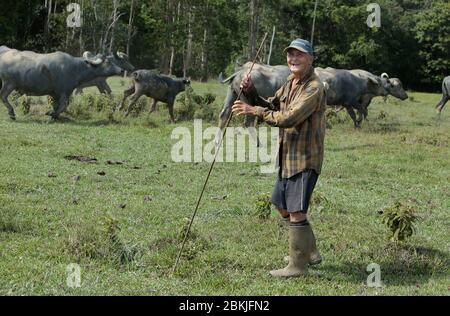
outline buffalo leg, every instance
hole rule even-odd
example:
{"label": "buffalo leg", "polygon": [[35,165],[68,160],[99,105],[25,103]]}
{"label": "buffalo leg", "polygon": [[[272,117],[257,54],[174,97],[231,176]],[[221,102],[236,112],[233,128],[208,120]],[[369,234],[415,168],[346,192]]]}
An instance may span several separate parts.
{"label": "buffalo leg", "polygon": [[155,99],[153,99],[153,102],[150,109],[149,113],[153,113],[156,109],[156,106],[158,101]]}
{"label": "buffalo leg", "polygon": [[119,112],[120,111],[124,108],[126,99],[131,95],[134,93],[135,93],[135,88],[133,84],[132,86],[127,89],[124,91],[124,95],[121,103],[118,108]]}
{"label": "buffalo leg", "polygon": [[68,105],[68,98],[64,95],[62,95],[57,98],[57,106],[56,110],[52,111],[54,112],[49,115],[51,115],[53,119],[58,119],[60,114],[65,111]]}
{"label": "buffalo leg", "polygon": [[175,123],[176,122],[174,116],[174,100],[169,100],[168,103],[168,107],[170,118],[172,123]]}
{"label": "buffalo leg", "polygon": [[237,98],[237,94],[231,86],[228,89],[227,95],[224,104],[223,108],[219,116],[219,130],[217,133],[215,140],[216,145],[218,145],[221,141],[223,131],[232,112],[232,106],[235,101]]}
{"label": "buffalo leg", "polygon": [[244,127],[247,128],[252,139],[256,142],[258,148],[260,146],[260,142],[256,132],[255,125],[256,117],[252,115],[246,115],[244,121]]}
{"label": "buffalo leg", "polygon": [[125,116],[128,116],[130,112],[138,100],[142,95],[142,94],[138,89],[131,97],[131,101],[126,111]]}
{"label": "buffalo leg", "polygon": [[355,128],[359,128],[360,127],[357,121],[357,119],[354,111],[352,107],[350,106],[346,106],[346,109],[351,118],[354,123]]}
{"label": "buffalo leg", "polygon": [[102,81],[104,82],[102,82],[97,86],[100,92],[100,93],[105,94],[109,96],[111,96],[112,92],[111,88],[109,86],[106,82]]}
{"label": "buffalo leg", "polygon": [[4,84],[1,89],[0,92],[0,96],[3,102],[8,110],[9,117],[13,120],[15,120],[16,119],[14,110],[11,104],[9,103],[8,98],[8,97],[14,89],[15,88],[7,84]]}
{"label": "buffalo leg", "polygon": [[360,126],[362,121],[363,121],[364,116],[363,111],[364,110],[358,109],[357,112],[357,120],[358,126]]}
{"label": "buffalo leg", "polygon": [[437,111],[440,113],[443,109],[446,103],[449,99],[450,98],[449,96],[444,94],[439,102],[436,106]]}
{"label": "buffalo leg", "polygon": [[217,146],[220,142],[222,137],[223,131],[227,122],[227,121],[231,114],[231,106],[225,106],[221,112],[219,116],[219,129],[216,136],[215,141],[215,142]]}

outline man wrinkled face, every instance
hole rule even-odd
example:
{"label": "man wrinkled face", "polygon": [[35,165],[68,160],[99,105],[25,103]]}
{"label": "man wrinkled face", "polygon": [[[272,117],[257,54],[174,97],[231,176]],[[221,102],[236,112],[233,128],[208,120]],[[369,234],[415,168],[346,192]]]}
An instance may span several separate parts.
{"label": "man wrinkled face", "polygon": [[313,57],[310,55],[293,48],[292,48],[287,51],[287,63],[291,71],[294,75],[298,75],[302,74],[312,65]]}

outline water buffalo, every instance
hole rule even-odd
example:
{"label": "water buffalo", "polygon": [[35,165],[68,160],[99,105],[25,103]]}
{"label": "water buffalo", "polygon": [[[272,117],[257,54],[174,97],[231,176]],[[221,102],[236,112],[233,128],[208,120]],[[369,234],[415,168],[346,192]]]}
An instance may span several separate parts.
{"label": "water buffalo", "polygon": [[[252,81],[258,92],[261,97],[266,98],[274,96],[277,90],[283,85],[287,78],[291,74],[289,67],[281,65],[275,66],[270,66],[262,64],[255,64],[251,74]],[[219,117],[219,127],[222,131],[225,126],[231,111],[232,106],[238,95],[240,90],[240,84],[243,78],[247,75],[252,63],[248,62],[241,67],[241,69],[226,79],[221,82],[224,83],[230,83],[225,100],[224,105]],[[245,116],[245,127],[253,126],[255,117],[251,116]],[[250,132],[253,139],[257,139],[253,129],[249,129]],[[220,131],[216,138],[216,143],[220,140]],[[241,98],[244,102],[248,102],[243,94]]]}
{"label": "water buffalo", "polygon": [[119,110],[123,109],[125,105],[125,100],[131,95],[131,101],[126,111],[126,115],[128,115],[133,106],[143,94],[154,99],[149,113],[151,113],[156,110],[157,102],[167,103],[171,120],[174,124],[175,120],[173,110],[175,99],[178,93],[185,91],[185,87],[191,83],[188,79],[182,79],[178,78],[174,79],[168,76],[156,74],[153,70],[138,70],[132,73],[133,81],[130,87],[124,91],[124,96],[120,106]]}
{"label": "water buffalo", "polygon": [[382,89],[377,89],[379,94],[375,95],[371,94],[367,94],[362,97],[362,106],[365,110],[364,117],[368,116],[367,115],[367,108],[370,104],[373,97],[380,96],[387,97],[387,95],[391,95],[401,100],[405,100],[409,97],[403,88],[401,81],[397,78],[389,78],[388,74],[384,72],[381,76],[377,76],[367,71],[359,69],[355,69],[350,71],[351,73],[360,77],[364,79],[369,79],[373,82],[377,82]]}
{"label": "water buffalo", "polygon": [[[91,87],[97,87],[100,93],[108,95],[112,95],[112,91],[110,87],[107,82],[107,77],[98,77],[91,80],[83,83],[75,89],[75,94],[80,94],[82,93],[84,88]],[[131,72],[135,70],[134,66],[132,66],[127,55],[123,53],[119,52],[118,51],[117,55],[124,60],[128,61],[128,63],[124,65],[127,67],[123,69],[129,72]],[[105,58],[112,60],[115,56],[109,56]]]}
{"label": "water buffalo", "polygon": [[446,103],[450,98],[450,76],[448,76],[444,78],[442,84],[442,97],[438,104],[436,106],[437,111],[440,113],[444,107]]}
{"label": "water buffalo", "polygon": [[0,93],[0,97],[7,108],[10,118],[14,120],[15,116],[14,110],[8,99],[9,94],[15,90],[21,94],[25,94],[29,96],[38,96],[49,95],[56,101],[53,110],[46,113],[56,119],[67,108],[69,97],[77,86],[100,76],[106,77],[119,74],[130,66],[128,62],[114,53],[112,58],[107,58],[102,55],[94,55],[89,52],[85,52],[82,57],[74,57],[66,53],[60,52],[56,52],[48,54],[40,54],[29,51],[19,51],[14,49],[10,49],[0,54],[0,78],[3,84]]}
{"label": "water buffalo", "polygon": [[[408,97],[406,93],[403,89],[400,80],[396,78],[390,79],[386,77],[382,78],[374,75],[369,72],[362,70],[353,70],[337,69],[328,67],[326,68],[315,68],[317,73],[322,82],[327,82],[329,86],[327,97],[327,104],[336,106],[341,105],[347,110],[354,123],[355,127],[359,127],[363,118],[367,117],[367,108],[374,96],[384,96],[391,94],[403,100]],[[357,119],[354,110],[359,114]]]}

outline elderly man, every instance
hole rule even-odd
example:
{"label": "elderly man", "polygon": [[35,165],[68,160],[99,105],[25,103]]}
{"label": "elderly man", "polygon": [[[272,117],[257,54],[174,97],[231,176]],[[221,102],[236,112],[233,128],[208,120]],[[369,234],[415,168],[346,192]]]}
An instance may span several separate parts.
{"label": "elderly man", "polygon": [[275,96],[266,100],[260,97],[252,83],[250,76],[243,79],[241,85],[244,93],[253,106],[238,100],[234,103],[232,110],[239,115],[251,114],[257,116],[268,124],[280,128],[279,150],[278,154],[279,172],[271,199],[283,218],[290,221],[289,230],[289,264],[283,269],[271,271],[271,275],[277,277],[295,277],[307,274],[308,270],[308,264],[317,264],[321,262],[321,258],[316,246],[315,237],[307,218],[307,213],[310,199],[322,167],[324,147],[326,97],[324,87],[315,73],[312,65],[314,58],[313,46],[307,41],[302,39],[296,39],[285,50],[287,57],[287,63],[292,73],[288,78],[285,84],[276,92]]}

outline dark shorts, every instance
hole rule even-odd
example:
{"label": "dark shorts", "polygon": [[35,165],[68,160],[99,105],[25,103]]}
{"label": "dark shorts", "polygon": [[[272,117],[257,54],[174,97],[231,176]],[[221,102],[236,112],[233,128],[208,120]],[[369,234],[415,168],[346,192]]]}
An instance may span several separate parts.
{"label": "dark shorts", "polygon": [[297,212],[307,213],[311,196],[316,184],[319,175],[312,169],[308,169],[295,175],[288,179],[278,176],[271,198],[271,203],[280,208],[292,213]]}

